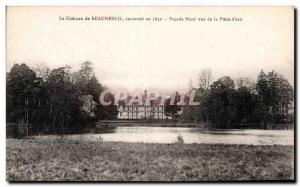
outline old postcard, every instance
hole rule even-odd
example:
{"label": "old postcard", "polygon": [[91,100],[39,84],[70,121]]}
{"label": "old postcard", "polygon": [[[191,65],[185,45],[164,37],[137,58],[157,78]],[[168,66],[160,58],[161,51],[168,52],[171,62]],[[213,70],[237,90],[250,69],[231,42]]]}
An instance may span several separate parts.
{"label": "old postcard", "polygon": [[53,7],[7,6],[6,14],[6,180],[10,182],[34,181],[143,181],[147,182],[202,181],[222,182],[245,181],[295,181],[294,92],[294,7],[183,7],[177,6],[163,7],[155,6],[151,7],[107,6],[100,7],[70,6]]}

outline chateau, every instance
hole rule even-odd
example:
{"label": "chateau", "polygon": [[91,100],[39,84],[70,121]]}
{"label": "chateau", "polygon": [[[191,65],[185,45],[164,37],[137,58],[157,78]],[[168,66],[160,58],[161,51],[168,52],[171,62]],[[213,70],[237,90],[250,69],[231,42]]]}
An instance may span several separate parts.
{"label": "chateau", "polygon": [[138,101],[131,102],[132,98],[132,96],[127,97],[127,99],[119,102],[118,109],[118,114],[117,118],[120,119],[167,119],[167,117],[164,112],[164,103],[161,102],[161,96],[156,99],[149,102],[147,102],[148,97],[147,92],[148,91],[145,91],[142,97],[142,102],[138,102]]}

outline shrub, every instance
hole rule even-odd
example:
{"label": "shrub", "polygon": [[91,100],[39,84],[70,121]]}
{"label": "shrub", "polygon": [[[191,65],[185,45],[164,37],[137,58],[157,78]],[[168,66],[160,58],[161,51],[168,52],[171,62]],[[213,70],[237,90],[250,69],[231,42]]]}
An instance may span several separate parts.
{"label": "shrub", "polygon": [[177,140],[174,142],[177,144],[184,144],[184,140],[182,136],[180,134],[177,136]]}

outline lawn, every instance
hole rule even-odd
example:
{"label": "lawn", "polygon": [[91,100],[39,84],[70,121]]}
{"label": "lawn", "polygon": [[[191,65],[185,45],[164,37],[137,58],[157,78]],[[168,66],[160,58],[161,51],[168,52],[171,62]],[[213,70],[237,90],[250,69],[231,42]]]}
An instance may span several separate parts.
{"label": "lawn", "polygon": [[97,142],[79,141],[71,141],[62,138],[55,140],[43,140],[29,139],[25,140],[11,139],[7,139],[7,161],[6,172],[8,181],[217,181],[240,180],[294,180],[294,146],[263,146],[241,145],[220,145],[198,144],[154,144],[132,143]]}

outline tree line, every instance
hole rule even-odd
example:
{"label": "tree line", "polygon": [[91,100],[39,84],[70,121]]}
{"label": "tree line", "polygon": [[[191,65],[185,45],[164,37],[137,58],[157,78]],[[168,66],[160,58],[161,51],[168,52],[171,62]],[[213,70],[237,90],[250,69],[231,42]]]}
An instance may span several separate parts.
{"label": "tree line", "polygon": [[[282,75],[277,72],[273,71],[266,73],[263,70],[258,74],[256,82],[252,81],[248,78],[241,78],[235,81],[228,76],[223,76],[216,81],[211,83],[211,71],[207,70],[203,70],[199,76],[199,84],[198,88],[190,88],[196,90],[196,100],[201,102],[199,106],[184,106],[182,113],[180,116],[180,120],[194,122],[208,122],[222,125],[224,127],[231,124],[266,124],[293,123],[294,119],[294,90],[290,83]],[[179,111],[177,107],[177,112]]]}
{"label": "tree line", "polygon": [[[105,106],[100,104],[99,96],[106,88],[100,84],[95,75],[92,62],[86,61],[81,66],[79,71],[72,72],[70,66],[59,67],[51,70],[44,65],[39,65],[33,68],[28,67],[26,64],[15,64],[7,74],[7,90],[6,117],[8,123],[31,124],[33,128],[51,132],[62,131],[66,129],[75,129],[80,130],[99,120],[103,120],[116,119],[118,113],[117,106],[113,104],[115,99],[113,94],[106,95],[106,101],[112,101],[111,105]],[[165,114],[173,119],[182,122],[194,122],[198,123],[205,122],[213,124],[218,124],[223,127],[227,127],[231,124],[260,124],[293,123],[294,117],[294,91],[292,86],[282,75],[277,72],[273,71],[266,73],[262,71],[258,74],[256,82],[246,78],[241,78],[235,81],[228,76],[224,76],[212,82],[211,70],[201,70],[199,77],[199,84],[195,88],[190,82],[190,90],[196,90],[196,94],[194,100],[201,103],[196,106],[189,105],[179,106],[176,103],[179,102],[180,94],[176,91],[175,104],[170,106],[170,98],[165,103]]]}
{"label": "tree line", "polygon": [[[100,84],[95,75],[93,67],[91,62],[87,61],[81,64],[80,70],[72,73],[70,66],[61,67],[51,70],[44,65],[39,65],[32,69],[25,64],[15,64],[7,74],[6,82],[7,88],[6,118],[8,123],[31,124],[34,129],[41,129],[45,131],[63,131],[72,129],[79,130],[100,119],[114,119],[117,115],[117,109],[115,105],[103,106],[99,101],[99,97],[102,91],[107,89]],[[113,94],[109,94],[107,99],[114,100]]]}

